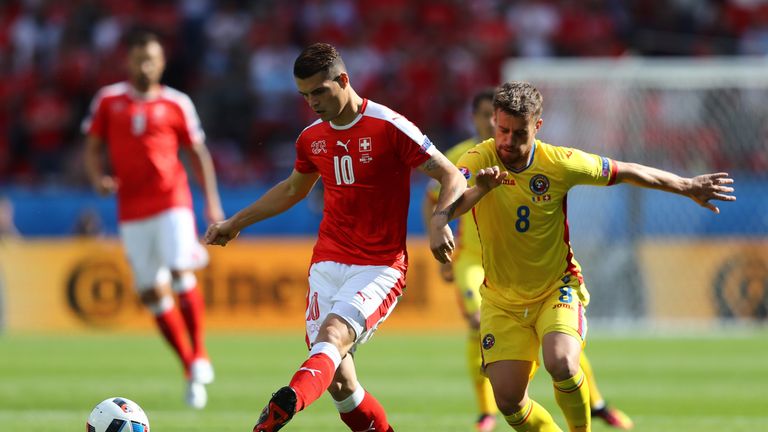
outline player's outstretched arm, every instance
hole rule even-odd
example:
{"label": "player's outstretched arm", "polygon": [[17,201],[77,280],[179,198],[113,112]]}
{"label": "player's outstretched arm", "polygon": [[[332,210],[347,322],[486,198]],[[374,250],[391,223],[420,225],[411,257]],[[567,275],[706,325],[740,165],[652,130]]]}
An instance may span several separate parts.
{"label": "player's outstretched arm", "polygon": [[319,177],[317,173],[302,174],[294,169],[290,176],[270,189],[256,201],[226,220],[209,225],[204,237],[206,244],[225,246],[230,241],[237,237],[243,229],[255,223],[284,212],[305,197],[310,191]]}
{"label": "player's outstretched arm", "polygon": [[455,206],[467,186],[466,180],[459,170],[439,151],[435,151],[427,161],[420,165],[419,169],[434,179],[440,182],[440,192],[438,196],[434,211],[427,226],[430,240],[430,248],[435,258],[442,263],[451,262],[450,256],[455,246],[452,233],[448,225]]}
{"label": "player's outstretched arm", "polygon": [[473,208],[480,200],[484,196],[494,188],[498,186],[502,183],[503,179],[507,177],[508,172],[502,170],[497,166],[480,169],[475,176],[475,185],[467,189],[459,200],[451,217],[453,219],[465,213]]}
{"label": "player's outstretched arm", "polygon": [[190,153],[191,165],[202,188],[205,198],[205,216],[208,223],[218,222],[224,219],[224,213],[222,209],[217,183],[214,165],[207,147],[203,142],[196,142],[191,146]]}
{"label": "player's outstretched arm", "polygon": [[616,183],[626,182],[638,186],[671,192],[686,196],[690,198],[703,207],[707,208],[714,212],[719,214],[719,208],[710,202],[711,200],[730,201],[735,201],[736,197],[732,194],[735,189],[731,186],[735,181],[725,172],[706,174],[690,178],[685,178],[663,170],[634,163],[615,161],[617,165]]}

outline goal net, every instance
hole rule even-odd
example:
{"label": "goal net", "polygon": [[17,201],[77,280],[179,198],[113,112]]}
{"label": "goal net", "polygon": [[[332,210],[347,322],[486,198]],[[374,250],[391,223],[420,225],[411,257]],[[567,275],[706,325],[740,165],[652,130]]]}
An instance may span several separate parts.
{"label": "goal net", "polygon": [[538,137],[551,144],[573,147],[619,160],[641,163],[689,176],[725,170],[736,179],[737,203],[718,203],[722,213],[717,215],[681,196],[623,185],[608,188],[578,187],[569,193],[568,205],[571,242],[593,298],[588,311],[591,318],[654,323],[715,323],[727,320],[765,321],[768,315],[768,176],[768,60],[751,58],[699,60],[684,59],[510,60],[504,64],[502,79],[531,81],[544,95],[543,125]]}

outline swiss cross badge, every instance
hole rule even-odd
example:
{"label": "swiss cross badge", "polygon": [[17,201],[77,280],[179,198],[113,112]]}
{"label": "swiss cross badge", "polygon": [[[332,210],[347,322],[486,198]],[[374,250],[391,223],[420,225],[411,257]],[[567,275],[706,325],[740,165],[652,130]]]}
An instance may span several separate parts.
{"label": "swiss cross badge", "polygon": [[359,138],[359,152],[363,153],[364,152],[368,152],[372,151],[372,147],[371,138],[369,137],[365,137],[363,138]]}

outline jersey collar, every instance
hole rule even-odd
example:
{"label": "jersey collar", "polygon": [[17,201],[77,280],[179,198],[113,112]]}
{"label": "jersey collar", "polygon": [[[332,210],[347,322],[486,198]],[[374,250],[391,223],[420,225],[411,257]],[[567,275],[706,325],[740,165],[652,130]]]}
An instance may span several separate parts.
{"label": "jersey collar", "polygon": [[360,111],[353,121],[345,125],[340,125],[342,126],[336,125],[330,121],[328,122],[331,128],[335,130],[346,130],[352,127],[361,120],[365,111],[367,106],[368,100],[364,98],[361,107]]}
{"label": "jersey collar", "polygon": [[128,91],[127,93],[130,98],[137,101],[147,102],[156,100],[160,98],[164,90],[164,86],[160,85],[157,92],[150,94],[142,93],[136,90],[134,86],[129,82],[127,82],[128,87]]}
{"label": "jersey collar", "polygon": [[520,173],[526,170],[533,164],[535,152],[537,148],[537,141],[534,141],[529,157],[528,161],[524,167],[518,170],[511,169],[513,170],[510,170],[516,173]]}

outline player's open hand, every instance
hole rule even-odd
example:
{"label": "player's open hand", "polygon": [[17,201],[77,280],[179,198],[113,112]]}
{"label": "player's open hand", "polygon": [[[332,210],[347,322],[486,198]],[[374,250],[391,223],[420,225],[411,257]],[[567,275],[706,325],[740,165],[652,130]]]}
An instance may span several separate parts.
{"label": "player's open hand", "polygon": [[230,241],[234,239],[239,235],[239,231],[232,228],[228,220],[212,223],[205,232],[204,239],[206,244],[224,246]]}
{"label": "player's open hand", "polygon": [[446,263],[451,262],[451,255],[455,247],[453,235],[449,226],[446,224],[439,227],[430,229],[430,248],[435,258],[441,263]]}
{"label": "player's open hand", "polygon": [[508,176],[508,172],[502,171],[497,165],[492,167],[484,168],[479,170],[476,175],[476,186],[484,190],[488,191],[502,184],[503,180]]}
{"label": "player's open hand", "polygon": [[734,184],[734,179],[729,177],[728,173],[722,172],[702,175],[692,178],[690,188],[688,195],[696,202],[700,205],[716,213],[719,213],[719,208],[710,202],[711,200],[730,201],[735,201],[736,197],[732,195],[734,188],[728,185]]}

